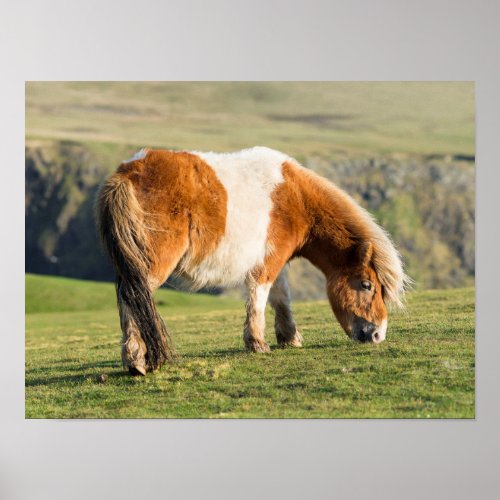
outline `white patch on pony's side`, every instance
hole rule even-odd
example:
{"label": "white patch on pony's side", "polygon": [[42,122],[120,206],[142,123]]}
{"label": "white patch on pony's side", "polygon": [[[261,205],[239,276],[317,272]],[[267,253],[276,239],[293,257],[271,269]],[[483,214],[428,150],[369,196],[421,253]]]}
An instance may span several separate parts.
{"label": "white patch on pony's side", "polygon": [[123,163],[130,163],[130,162],[143,159],[147,154],[148,153],[148,149],[146,148],[142,148],[142,149],[135,153],[132,157],[127,160],[123,161]]}
{"label": "white patch on pony's side", "polygon": [[227,192],[227,211],[225,232],[215,251],[206,257],[202,262],[195,266],[190,266],[189,259],[183,265],[183,269],[189,276],[197,288],[208,285],[217,286],[229,286],[241,283],[255,266],[263,263],[266,254],[268,227],[270,220],[270,213],[273,207],[271,195],[277,185],[283,182],[282,164],[289,159],[286,154],[264,147],[255,147],[233,153],[191,152],[204,160],[213,170]]}

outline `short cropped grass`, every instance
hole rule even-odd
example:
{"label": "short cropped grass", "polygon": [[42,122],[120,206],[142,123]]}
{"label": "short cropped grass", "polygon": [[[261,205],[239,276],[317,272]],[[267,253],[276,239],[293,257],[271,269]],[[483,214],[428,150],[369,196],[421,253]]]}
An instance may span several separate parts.
{"label": "short cropped grass", "polygon": [[[474,418],[475,355],[474,344],[474,289],[410,292],[406,311],[391,313],[387,341],[378,346],[355,344],[348,339],[333,318],[327,301],[294,304],[294,312],[306,342],[303,349],[281,349],[277,347],[272,328],[272,313],[268,311],[267,339],[273,350],[268,355],[245,352],[242,341],[243,304],[238,301],[213,297],[187,296],[184,305],[167,302],[159,306],[176,345],[178,360],[147,377],[131,377],[122,369],[120,357],[120,334],[117,311],[114,307],[89,310],[66,310],[26,314],[26,418],[395,418]],[[45,278],[27,281],[27,296],[34,296],[34,287],[40,286]],[[114,302],[112,285],[100,284],[110,302]],[[81,282],[70,280],[71,287],[78,287]],[[165,302],[171,292],[161,291]]]}

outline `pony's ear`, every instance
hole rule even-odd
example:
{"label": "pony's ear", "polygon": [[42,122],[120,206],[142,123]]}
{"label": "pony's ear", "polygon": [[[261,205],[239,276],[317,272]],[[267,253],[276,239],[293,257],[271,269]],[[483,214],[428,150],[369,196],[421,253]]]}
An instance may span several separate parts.
{"label": "pony's ear", "polygon": [[369,265],[372,258],[373,252],[373,246],[371,242],[361,242],[359,245],[358,249],[358,253],[359,261],[363,267],[367,267]]}

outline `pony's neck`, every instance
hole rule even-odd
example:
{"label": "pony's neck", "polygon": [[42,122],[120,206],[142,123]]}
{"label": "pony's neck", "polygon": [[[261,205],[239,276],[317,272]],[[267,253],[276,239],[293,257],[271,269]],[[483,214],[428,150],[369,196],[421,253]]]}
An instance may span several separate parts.
{"label": "pony's neck", "polygon": [[370,239],[359,209],[351,198],[339,189],[316,176],[311,175],[304,191],[304,196],[310,217],[309,237],[300,254],[323,272],[329,281],[338,271],[352,263],[353,253],[359,244]]}
{"label": "pony's neck", "polygon": [[[402,307],[400,296],[409,280],[405,274],[400,256],[384,230],[377,225],[368,213],[343,191],[316,174],[301,167],[288,168],[289,174],[296,183],[299,198],[297,206],[304,208],[300,212],[300,219],[303,223],[304,235],[294,255],[305,257],[323,272],[330,283],[340,274],[351,274],[355,267],[361,265],[360,258],[363,254],[363,249],[371,248],[370,263],[384,288],[386,299]],[[362,258],[364,266],[367,258]]]}

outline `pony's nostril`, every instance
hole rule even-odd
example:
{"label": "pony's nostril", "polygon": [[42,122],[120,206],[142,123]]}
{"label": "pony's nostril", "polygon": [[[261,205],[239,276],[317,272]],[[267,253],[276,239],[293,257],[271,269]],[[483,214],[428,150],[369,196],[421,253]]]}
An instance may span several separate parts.
{"label": "pony's nostril", "polygon": [[373,340],[376,342],[378,342],[380,337],[379,333],[377,332],[376,331],[373,335]]}
{"label": "pony's nostril", "polygon": [[372,342],[372,337],[371,333],[364,333],[361,331],[358,335],[358,341],[359,341],[363,343],[367,343]]}
{"label": "pony's nostril", "polygon": [[377,337],[375,337],[376,333],[378,336],[377,327],[374,323],[368,322],[364,322],[357,332],[356,339],[361,342],[377,342]]}

